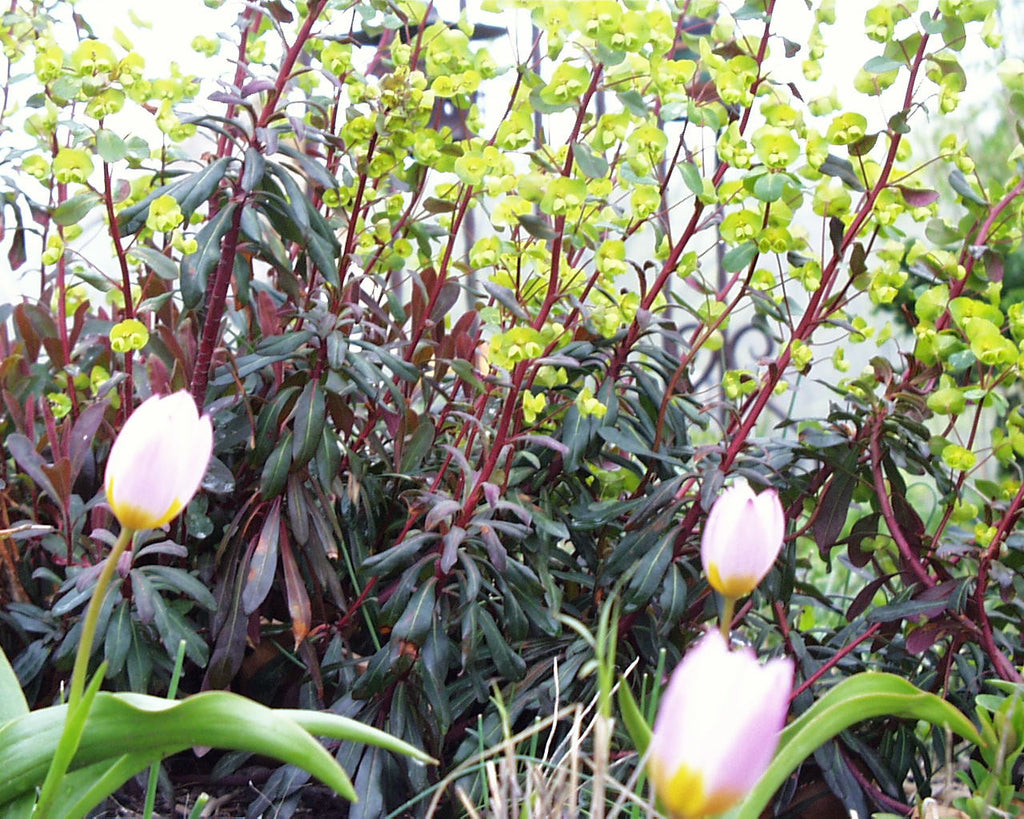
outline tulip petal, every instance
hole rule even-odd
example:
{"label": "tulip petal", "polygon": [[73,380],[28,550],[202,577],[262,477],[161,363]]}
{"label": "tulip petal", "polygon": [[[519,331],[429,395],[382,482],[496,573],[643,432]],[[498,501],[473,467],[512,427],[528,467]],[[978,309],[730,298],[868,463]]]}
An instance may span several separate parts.
{"label": "tulip petal", "polygon": [[105,476],[105,486],[108,503],[123,526],[133,529],[158,528],[178,515],[198,489],[212,453],[212,424],[207,416],[200,417],[191,396],[185,390],[166,397],[152,397],[141,404],[129,418],[115,441],[108,458]]}
{"label": "tulip petal", "polygon": [[794,666],[789,659],[779,659],[762,666],[751,651],[730,651],[719,632],[709,632],[688,652],[673,674],[662,698],[651,739],[649,765],[652,783],[663,803],[675,818],[682,819],[722,812],[738,802],[756,783],[770,763],[786,716]]}
{"label": "tulip petal", "polygon": [[785,515],[775,490],[766,490],[756,495],[745,482],[739,482],[724,490],[712,506],[702,535],[701,546],[702,562],[710,583],[719,593],[732,598],[737,598],[751,592],[764,577],[776,560],[785,536]]}

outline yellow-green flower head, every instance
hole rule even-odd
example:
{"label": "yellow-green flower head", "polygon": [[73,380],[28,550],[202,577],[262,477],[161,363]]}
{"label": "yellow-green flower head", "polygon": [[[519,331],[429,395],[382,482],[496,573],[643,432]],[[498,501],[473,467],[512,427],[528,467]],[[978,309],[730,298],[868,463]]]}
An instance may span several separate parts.
{"label": "yellow-green flower head", "polygon": [[785,533],[785,516],[777,493],[771,489],[755,494],[745,480],[725,489],[713,504],[703,531],[701,545],[701,559],[710,584],[725,597],[737,598],[752,592],[768,572],[780,552]]}
{"label": "yellow-green flower head", "polygon": [[71,183],[85,184],[94,168],[93,162],[90,153],[85,150],[76,148],[61,148],[54,159],[52,167],[55,179],[60,183],[66,184]]}
{"label": "yellow-green flower head", "polygon": [[174,197],[168,194],[164,194],[151,201],[146,221],[146,226],[155,232],[172,232],[183,220],[183,215],[178,202]]}
{"label": "yellow-green flower head", "polygon": [[762,666],[750,649],[731,652],[719,631],[710,631],[689,651],[673,673],[661,701],[652,732],[648,769],[654,790],[673,819],[691,819],[718,814],[730,809],[748,794],[766,770],[775,751],[786,716],[793,679],[793,662],[787,658],[775,659]]}
{"label": "yellow-green flower head", "polygon": [[123,527],[135,530],[155,528],[165,525],[180,513],[196,492],[204,475],[212,453],[212,425],[208,416],[199,416],[194,401],[186,390],[165,397],[153,396],[142,403],[127,420],[111,449],[105,472],[105,489],[108,504]]}
{"label": "yellow-green flower head", "polygon": [[138,350],[143,348],[149,340],[149,332],[143,323],[134,318],[122,321],[113,326],[110,332],[111,347],[114,352],[123,353],[133,350]]}

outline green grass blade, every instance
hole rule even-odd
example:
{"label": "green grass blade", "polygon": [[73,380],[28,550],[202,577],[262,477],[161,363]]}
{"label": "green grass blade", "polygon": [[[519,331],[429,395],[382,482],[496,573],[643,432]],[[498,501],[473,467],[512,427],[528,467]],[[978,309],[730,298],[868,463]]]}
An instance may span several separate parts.
{"label": "green grass blade", "polygon": [[652,729],[643,715],[625,679],[621,679],[618,687],[617,696],[620,714],[636,750],[641,758],[645,755],[651,740]]}

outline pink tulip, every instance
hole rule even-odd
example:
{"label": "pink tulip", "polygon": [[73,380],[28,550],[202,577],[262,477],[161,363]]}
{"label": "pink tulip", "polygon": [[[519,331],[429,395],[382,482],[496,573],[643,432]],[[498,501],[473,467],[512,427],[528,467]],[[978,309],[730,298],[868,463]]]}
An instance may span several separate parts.
{"label": "pink tulip", "polygon": [[701,545],[701,559],[711,586],[725,597],[734,599],[752,592],[768,572],[779,554],[785,534],[785,517],[777,492],[768,489],[756,495],[745,482],[740,482],[724,490],[713,505],[704,528]]}
{"label": "pink tulip", "polygon": [[674,819],[689,819],[717,814],[730,809],[747,795],[767,769],[775,751],[786,716],[793,678],[793,662],[786,658],[760,664],[751,650],[730,651],[719,631],[710,631],[687,653],[674,672],[660,702],[650,746],[648,770],[656,794]]}
{"label": "pink tulip", "polygon": [[163,526],[179,514],[196,492],[204,475],[212,453],[212,425],[208,416],[199,416],[194,402],[188,392],[180,391],[165,397],[153,396],[141,404],[128,419],[114,443],[107,462],[105,477],[105,488],[108,503],[123,527],[138,530]]}

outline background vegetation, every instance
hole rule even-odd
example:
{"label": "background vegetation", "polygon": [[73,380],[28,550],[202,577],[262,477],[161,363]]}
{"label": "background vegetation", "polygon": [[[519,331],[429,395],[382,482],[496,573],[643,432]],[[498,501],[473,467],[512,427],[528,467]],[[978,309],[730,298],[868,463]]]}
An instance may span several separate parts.
{"label": "background vegetation", "polygon": [[[1020,127],[1024,61],[999,62],[1010,155],[977,166],[954,115],[967,90],[961,55],[999,46],[996,0],[886,1],[856,9],[869,51],[837,92],[820,84],[836,3],[808,1],[805,18],[761,0],[741,5],[704,1],[486,2],[520,33],[516,40],[416,3],[266,0],[241,6],[235,28],[195,36],[192,47],[234,66],[211,93],[190,75],[158,76],[124,34],[101,42],[71,4],[13,0],[0,27],[6,70],[0,165],[5,253],[26,297],[1,307],[3,643],[31,700],[52,702],[67,675],[95,568],[113,538],[100,478],[110,444],[129,411],[146,395],[187,388],[215,422],[215,459],[201,493],[168,532],[152,532],[124,564],[103,616],[98,644],[112,688],[163,693],[180,639],[188,647],[184,690],[231,687],[268,702],[330,709],[387,730],[445,761],[440,771],[406,765],[377,749],[337,748],[362,797],[351,817],[423,810],[436,780],[516,730],[594,695],[595,624],[608,600],[618,601],[616,660],[643,698],[717,611],[696,556],[705,511],[727,479],[778,488],[790,522],[786,549],[766,584],[738,610],[736,629],[763,653],[784,652],[798,661],[795,715],[840,678],[866,668],[890,670],[968,710],[988,679],[1020,682],[1024,420],[1019,403],[1024,310],[1002,281],[1016,264],[1021,222]],[[924,796],[949,750],[910,723],[867,723],[815,755],[820,774],[848,809],[907,811],[906,778]],[[262,791],[293,811],[302,781],[284,768]],[[930,152],[910,136],[940,132]]]}

